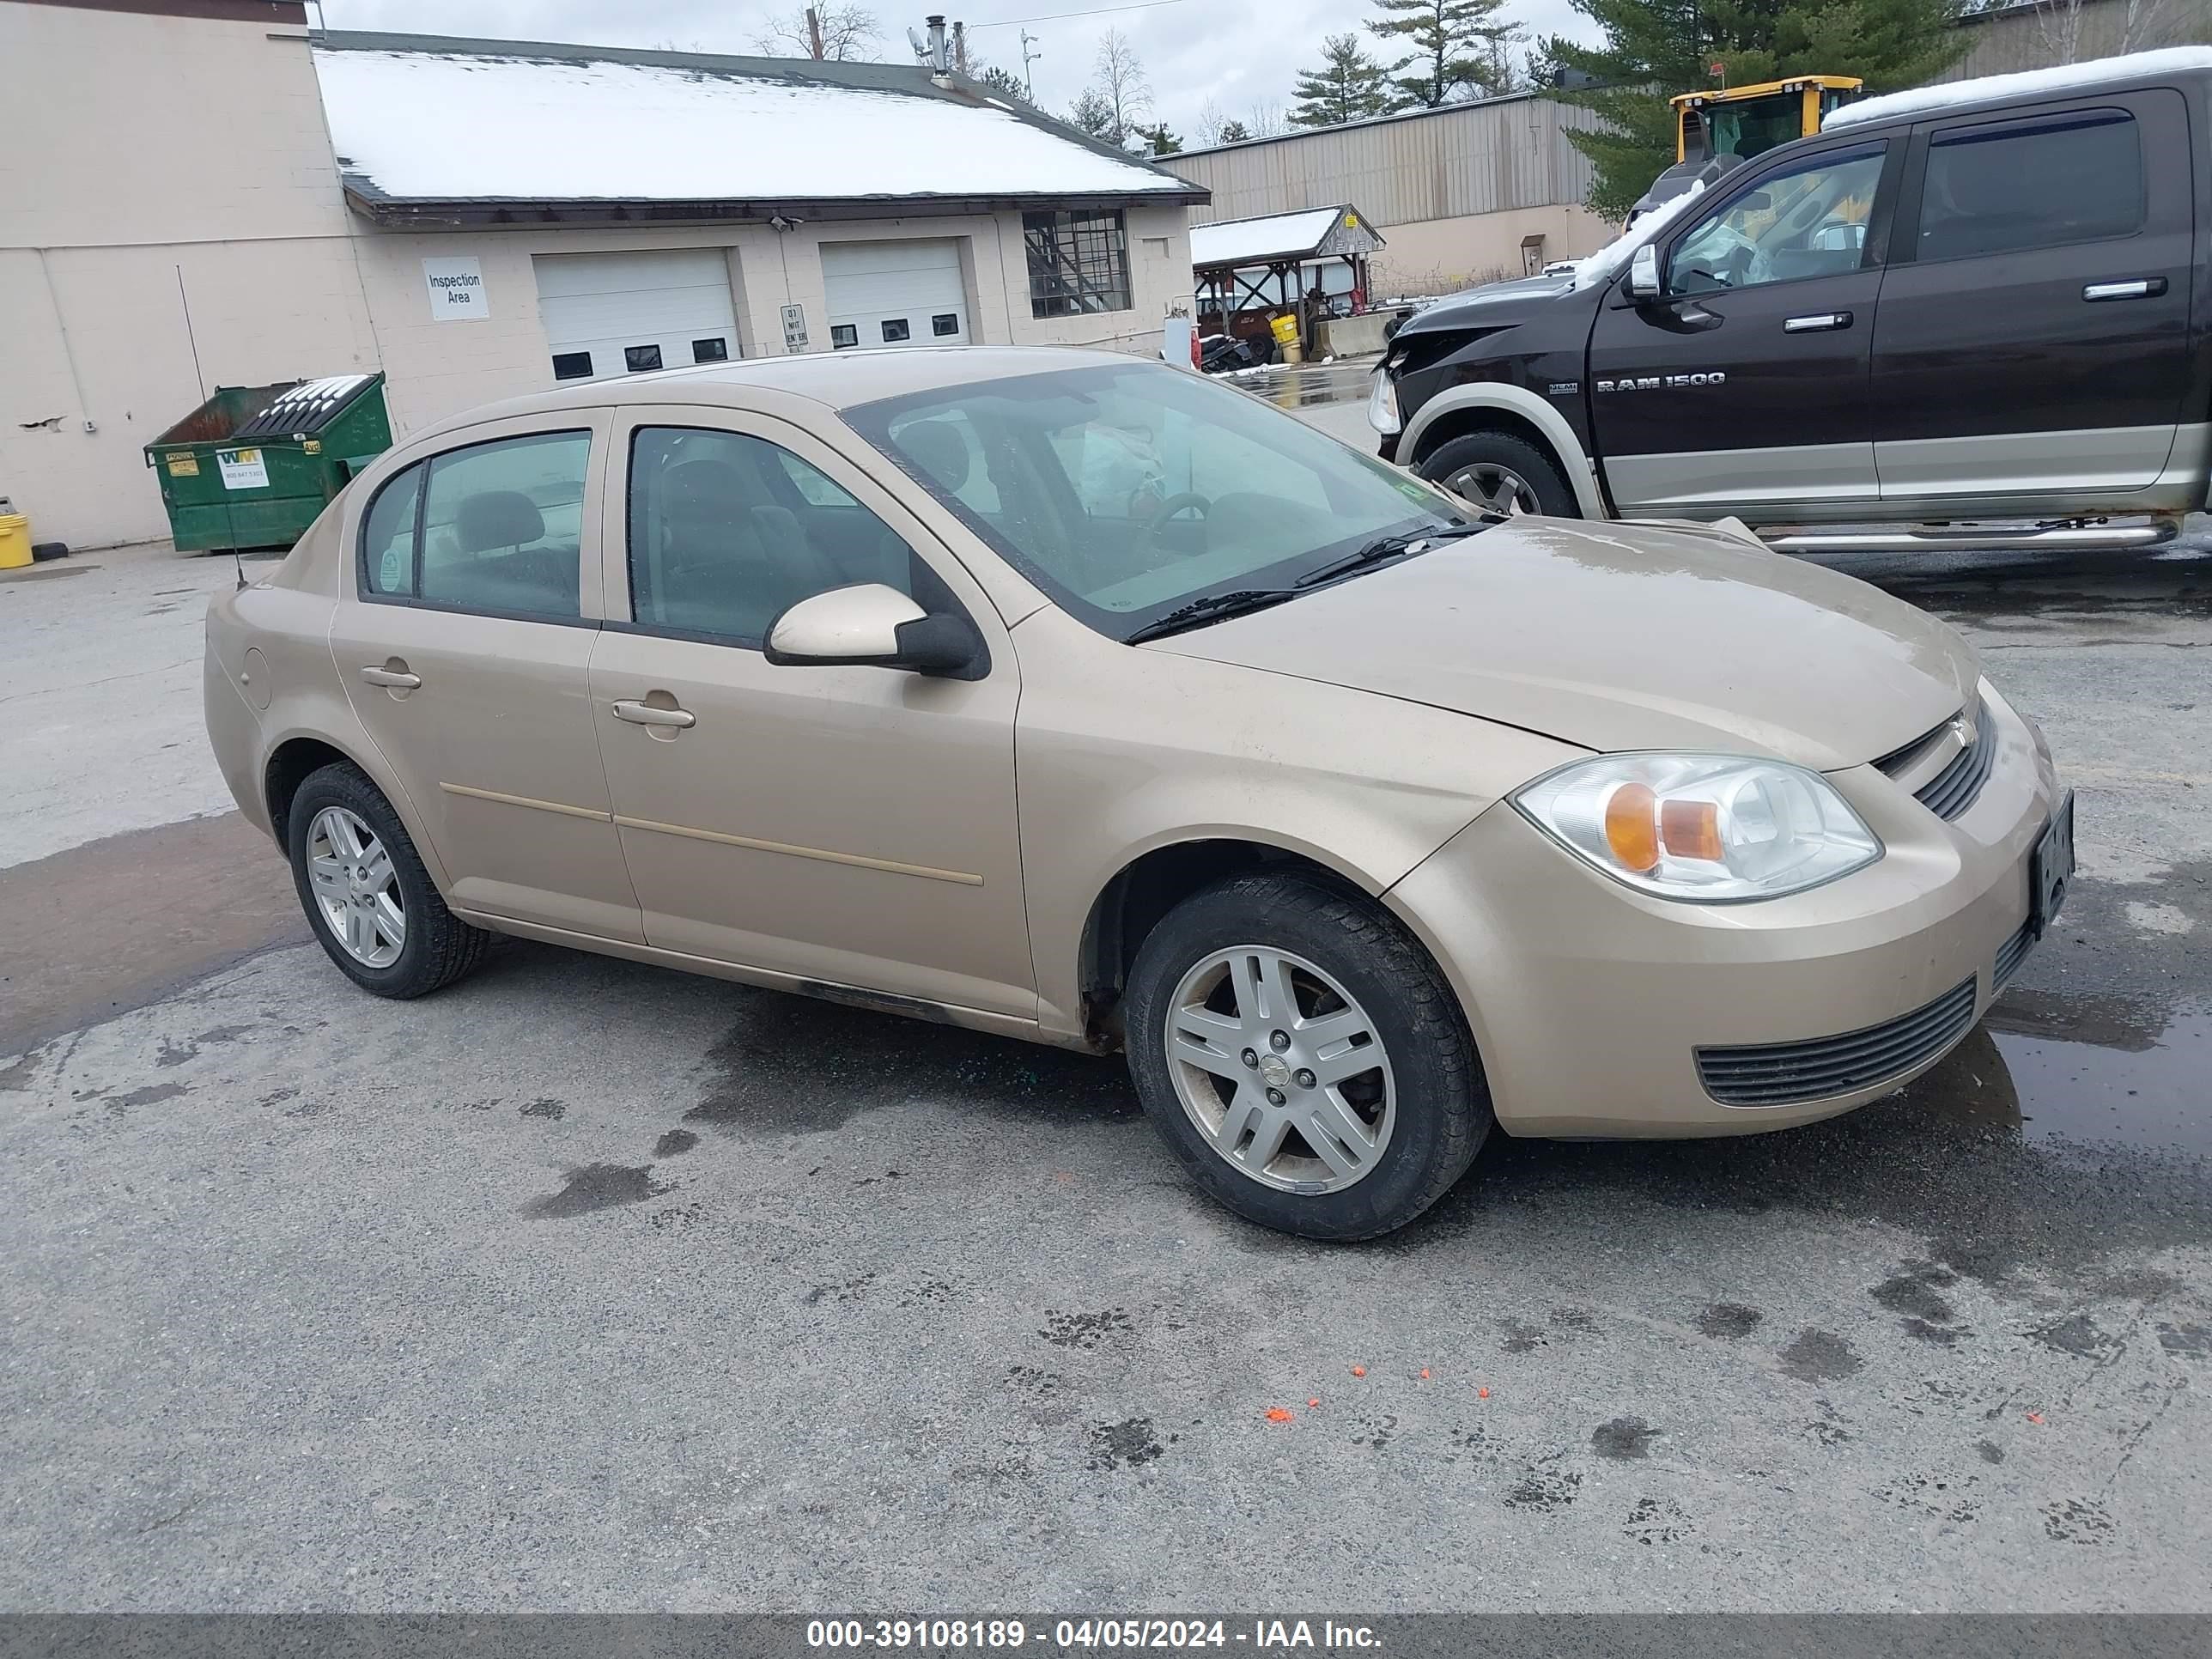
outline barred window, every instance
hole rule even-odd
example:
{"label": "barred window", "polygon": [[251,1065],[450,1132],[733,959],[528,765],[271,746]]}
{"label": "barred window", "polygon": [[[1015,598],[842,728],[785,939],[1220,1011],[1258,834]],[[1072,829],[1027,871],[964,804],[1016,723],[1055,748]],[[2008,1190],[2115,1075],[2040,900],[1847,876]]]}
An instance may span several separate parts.
{"label": "barred window", "polygon": [[1133,305],[1124,220],[1120,210],[1109,210],[1030,212],[1023,216],[1032,315],[1038,319],[1129,310]]}

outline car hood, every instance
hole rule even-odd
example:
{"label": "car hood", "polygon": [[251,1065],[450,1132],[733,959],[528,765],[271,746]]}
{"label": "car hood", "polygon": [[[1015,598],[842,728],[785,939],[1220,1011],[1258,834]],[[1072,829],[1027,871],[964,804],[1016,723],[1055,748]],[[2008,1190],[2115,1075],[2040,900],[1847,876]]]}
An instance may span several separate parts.
{"label": "car hood", "polygon": [[1519,519],[1265,610],[1168,637],[1148,647],[1359,689],[1494,720],[1600,751],[1655,749],[1762,753],[1823,770],[1856,765],[1906,745],[1965,707],[1978,678],[1972,652],[1948,625],[1865,583],[1701,529]]}
{"label": "car hood", "polygon": [[1408,318],[1392,338],[1429,332],[1499,328],[1518,325],[1575,287],[1573,276],[1567,275],[1518,278],[1487,285],[1428,303]]}

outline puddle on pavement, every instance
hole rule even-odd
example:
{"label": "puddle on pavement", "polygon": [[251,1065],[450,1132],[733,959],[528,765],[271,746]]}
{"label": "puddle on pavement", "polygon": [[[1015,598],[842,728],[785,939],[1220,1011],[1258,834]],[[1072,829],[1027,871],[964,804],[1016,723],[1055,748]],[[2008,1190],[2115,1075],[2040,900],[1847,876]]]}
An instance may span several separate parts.
{"label": "puddle on pavement", "polygon": [[1941,1065],[1911,1086],[1908,1095],[1929,1116],[1948,1123],[2037,1139],[2093,1140],[2212,1155],[2212,1012],[2181,1012],[2154,1029],[2112,1023],[2096,1013],[2053,1007],[2044,1018],[2007,1000]]}

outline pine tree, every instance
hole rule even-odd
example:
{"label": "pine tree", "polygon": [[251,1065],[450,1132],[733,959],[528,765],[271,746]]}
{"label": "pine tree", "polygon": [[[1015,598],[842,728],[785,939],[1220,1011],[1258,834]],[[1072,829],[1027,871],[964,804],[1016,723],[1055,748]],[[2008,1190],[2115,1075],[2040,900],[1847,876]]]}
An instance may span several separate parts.
{"label": "pine tree", "polygon": [[994,65],[983,68],[975,77],[978,82],[1002,97],[1026,106],[1032,105],[1028,88],[1022,80],[1006,69]]}
{"label": "pine tree", "polygon": [[1248,141],[1252,136],[1243,122],[1231,118],[1224,122],[1219,131],[1218,142],[1224,144]]}
{"label": "pine tree", "polygon": [[1293,95],[1298,100],[1287,118],[1294,127],[1322,127],[1385,114],[1401,106],[1384,68],[1368,55],[1356,33],[1349,32],[1325,38],[1322,67],[1299,72]]}
{"label": "pine tree", "polygon": [[1105,98],[1094,88],[1086,88],[1075,100],[1066,118],[1067,123],[1092,137],[1110,143],[1118,142],[1109,135],[1115,124],[1115,112]]}
{"label": "pine tree", "polygon": [[1182,149],[1182,141],[1163,123],[1149,127],[1139,126],[1131,128],[1131,138],[1141,141],[1146,152],[1155,156],[1177,154]]}
{"label": "pine tree", "polygon": [[[1395,44],[1411,45],[1413,52],[1384,69],[1404,102],[1400,106],[1439,106],[1458,95],[1490,90],[1489,46],[1512,34],[1514,25],[1495,17],[1504,0],[1371,0],[1383,19],[1368,23],[1369,31]],[[1414,74],[1398,74],[1411,67]]]}
{"label": "pine tree", "polygon": [[1557,94],[1601,116],[1604,127],[1566,135],[1596,169],[1588,205],[1607,218],[1621,218],[1675,156],[1674,122],[1669,95],[1720,85],[1711,70],[1720,64],[1729,85],[1743,85],[1801,74],[1860,76],[1870,94],[1922,84],[1958,60],[1971,43],[1952,25],[1963,6],[1958,0],[1570,0],[1604,35],[1604,45],[1589,47],[1557,37],[1547,46],[1550,60],[1560,69],[1582,71],[1603,83],[1595,89]]}

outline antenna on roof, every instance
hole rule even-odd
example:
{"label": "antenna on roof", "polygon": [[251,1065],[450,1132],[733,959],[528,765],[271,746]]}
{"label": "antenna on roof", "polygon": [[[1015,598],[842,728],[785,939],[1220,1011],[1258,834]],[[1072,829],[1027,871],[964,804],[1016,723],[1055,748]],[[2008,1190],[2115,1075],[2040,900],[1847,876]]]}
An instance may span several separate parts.
{"label": "antenna on roof", "polygon": [[919,31],[909,26],[907,34],[915,56],[918,62],[928,62],[931,50]]}

